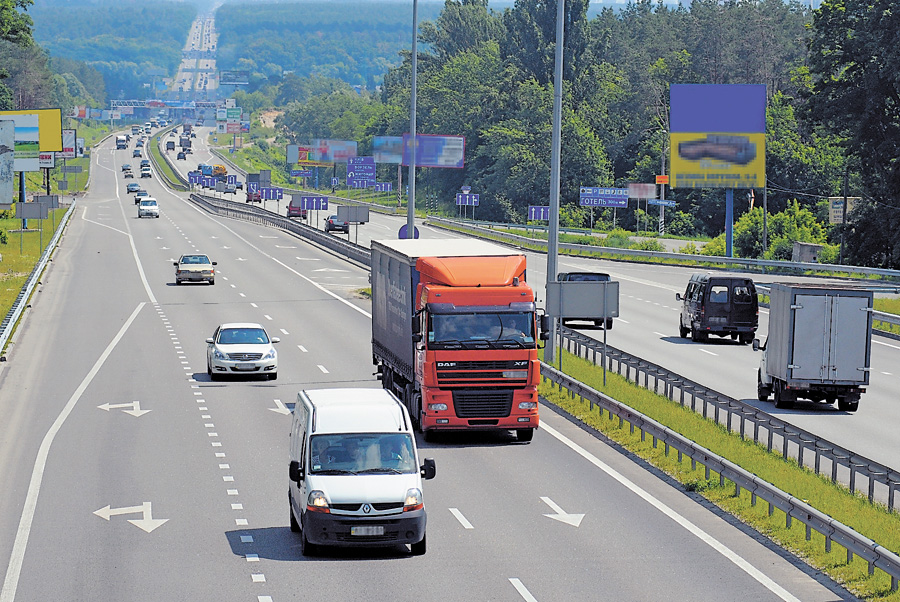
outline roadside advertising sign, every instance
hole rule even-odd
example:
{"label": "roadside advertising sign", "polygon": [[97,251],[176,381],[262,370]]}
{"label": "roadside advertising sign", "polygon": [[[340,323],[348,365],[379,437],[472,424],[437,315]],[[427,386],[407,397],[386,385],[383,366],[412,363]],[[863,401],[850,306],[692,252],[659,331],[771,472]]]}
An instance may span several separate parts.
{"label": "roadside advertising sign", "polygon": [[632,183],[628,185],[628,194],[629,198],[640,199],[653,199],[656,195],[656,185],[654,184]]}
{"label": "roadside advertising sign", "polygon": [[376,136],[373,140],[373,157],[377,163],[399,164],[403,162],[403,137],[399,136]]}
{"label": "roadside advertising sign", "polygon": [[713,84],[671,84],[670,90],[670,185],[674,188],[759,188],[765,186],[765,129],[766,85],[744,84],[717,85]]}
{"label": "roadside advertising sign", "polygon": [[15,203],[16,213],[15,217],[18,219],[47,219],[49,216],[48,209],[48,205],[41,203],[31,202],[33,203]]}
{"label": "roadside advertising sign", "polygon": [[13,111],[0,111],[0,120],[10,119],[16,121],[15,116],[33,115],[37,117],[37,123],[33,126],[37,132],[37,139],[39,147],[35,149],[34,159],[37,159],[37,150],[46,151],[62,151],[62,126],[61,109],[33,109]]}
{"label": "roadside advertising sign", "polygon": [[550,206],[529,206],[528,211],[528,221],[548,221],[550,218]]}
{"label": "roadside advertising sign", "polygon": [[629,193],[628,188],[580,187],[579,205],[584,206],[592,206],[626,208],[628,203]]}
{"label": "roadside advertising sign", "polygon": [[289,164],[294,164],[308,160],[310,151],[309,147],[292,144],[288,144],[286,147],[286,162]]}
{"label": "roadside advertising sign", "polygon": [[339,162],[346,163],[348,158],[357,157],[357,142],[353,141],[339,140],[315,139],[310,146],[309,160],[328,163]]}
{"label": "roadside advertising sign", "polygon": [[479,194],[461,193],[456,193],[456,205],[461,206],[479,206]]}
{"label": "roadside advertising sign", "polygon": [[[0,203],[7,203],[13,199],[15,174],[14,173],[14,153],[7,153],[0,153]],[[15,125],[13,121],[0,119],[0,147],[13,148],[15,143]]]}
{"label": "roadside advertising sign", "polygon": [[[416,134],[416,148],[415,161],[417,167],[427,167],[464,168],[465,136],[449,136],[425,134]],[[412,159],[411,148],[411,134],[403,134],[403,165],[409,165]]]}
{"label": "roadside advertising sign", "polygon": [[58,195],[38,195],[34,197],[34,202],[45,204],[47,205],[48,209],[55,209],[59,208],[59,199]]}
{"label": "roadside advertising sign", "polygon": [[3,114],[9,112],[1,112],[0,118],[14,122],[14,171],[39,171],[39,137],[38,116],[26,114]]}
{"label": "roadside advertising sign", "polygon": [[241,123],[235,123],[227,122],[225,125],[225,133],[241,133]]}
{"label": "roadside advertising sign", "polygon": [[[829,197],[829,224],[844,224],[844,197]],[[862,197],[847,197],[847,201],[846,214],[850,214],[856,203],[860,201]]]}
{"label": "roadside advertising sign", "polygon": [[68,159],[76,158],[76,130],[72,129],[62,129],[62,150],[57,155],[58,157]]}
{"label": "roadside advertising sign", "polygon": [[39,152],[39,168],[55,168],[55,152]]}
{"label": "roadside advertising sign", "polygon": [[81,158],[85,156],[85,138],[76,138],[76,158]]}

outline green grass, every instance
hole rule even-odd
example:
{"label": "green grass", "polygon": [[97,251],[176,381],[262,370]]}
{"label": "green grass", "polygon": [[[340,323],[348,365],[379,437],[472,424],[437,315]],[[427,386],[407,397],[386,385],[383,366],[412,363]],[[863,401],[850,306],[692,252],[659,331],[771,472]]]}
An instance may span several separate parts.
{"label": "green grass", "polygon": [[[602,386],[602,369],[561,349],[562,364],[567,374],[648,416],[798,498],[891,550],[900,550],[900,518],[879,504],[870,504],[868,500],[790,460],[769,452],[762,446],[727,432],[725,428],[666,398],[639,387],[614,373],[607,372],[607,387]],[[654,449],[651,436],[642,442],[638,430],[632,435],[627,423],[620,429],[618,421],[589,408],[589,404],[558,390],[549,383],[543,383],[540,389],[542,397],[656,466],[680,482],[686,489],[697,492],[843,584],[858,596],[870,600],[900,601],[900,593],[890,591],[890,578],[880,570],[869,576],[867,563],[856,557],[847,564],[845,549],[834,543],[830,553],[825,552],[824,537],[814,532],[811,541],[806,541],[804,525],[795,520],[791,529],[785,527],[785,514],[778,510],[770,517],[767,503],[761,502],[752,507],[749,493],[743,490],[739,496],[734,495],[734,484],[728,481],[722,486],[716,473],[706,480],[703,466],[692,471],[689,459],[679,464],[675,451],[666,456],[663,445]]]}
{"label": "green grass", "polygon": [[[149,147],[152,158],[158,172],[164,175],[175,189],[183,191],[188,190],[188,187],[180,184],[180,181],[174,170],[164,158],[160,152],[156,138],[160,136],[160,134],[155,134],[150,137],[145,145]],[[161,134],[165,139],[168,134]]]}
{"label": "green grass", "polygon": [[[874,308],[878,311],[900,315],[900,298],[895,299],[881,298],[874,299]],[[877,320],[874,320],[873,327],[879,330],[890,332],[896,334],[900,334],[900,326]]]}

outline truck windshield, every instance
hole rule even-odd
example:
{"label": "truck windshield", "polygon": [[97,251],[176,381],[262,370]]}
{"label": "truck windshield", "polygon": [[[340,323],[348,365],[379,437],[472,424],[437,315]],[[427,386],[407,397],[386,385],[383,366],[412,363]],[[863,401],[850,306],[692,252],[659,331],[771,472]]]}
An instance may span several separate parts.
{"label": "truck windshield", "polygon": [[354,433],[350,434],[325,434],[312,436],[310,443],[310,472],[321,474],[391,473],[414,473],[418,470],[410,435],[403,433]]}
{"label": "truck windshield", "polygon": [[526,312],[478,313],[432,314],[429,319],[428,340],[430,348],[472,348],[486,344],[499,348],[513,346],[532,348],[535,344],[533,314]]}

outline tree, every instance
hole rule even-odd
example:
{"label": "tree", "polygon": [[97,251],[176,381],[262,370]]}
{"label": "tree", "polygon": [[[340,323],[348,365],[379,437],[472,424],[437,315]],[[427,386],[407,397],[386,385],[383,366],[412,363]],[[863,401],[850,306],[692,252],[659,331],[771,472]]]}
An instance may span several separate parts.
{"label": "tree", "polygon": [[20,10],[24,11],[33,4],[33,0],[0,0],[0,39],[24,47],[33,44],[31,28],[34,23],[29,16]]}

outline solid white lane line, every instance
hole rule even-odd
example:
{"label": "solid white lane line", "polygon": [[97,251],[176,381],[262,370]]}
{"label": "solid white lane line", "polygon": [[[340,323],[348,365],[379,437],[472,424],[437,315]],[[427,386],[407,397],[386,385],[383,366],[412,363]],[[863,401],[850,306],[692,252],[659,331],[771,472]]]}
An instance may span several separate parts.
{"label": "solid white lane line", "polygon": [[11,554],[2,590],[0,590],[0,602],[10,602],[14,601],[26,549],[31,530],[39,494],[50,448],[57,434],[81,397],[117,345],[130,327],[145,303],[141,302],[136,308],[97,360],[68,401],[48,431],[43,440],[37,454]]}
{"label": "solid white lane line", "polygon": [[471,524],[457,508],[449,508],[449,510],[465,529],[474,529],[473,525]]}
{"label": "solid white lane line", "polygon": [[799,602],[801,601],[779,585],[736,553],[668,506],[638,486],[623,475],[562,434],[543,422],[541,428],[621,484],[702,541],[711,547],[777,596],[786,602]]}
{"label": "solid white lane line", "polygon": [[518,578],[509,578],[510,582],[520,595],[526,602],[537,602],[537,600],[528,590],[522,583]]}

